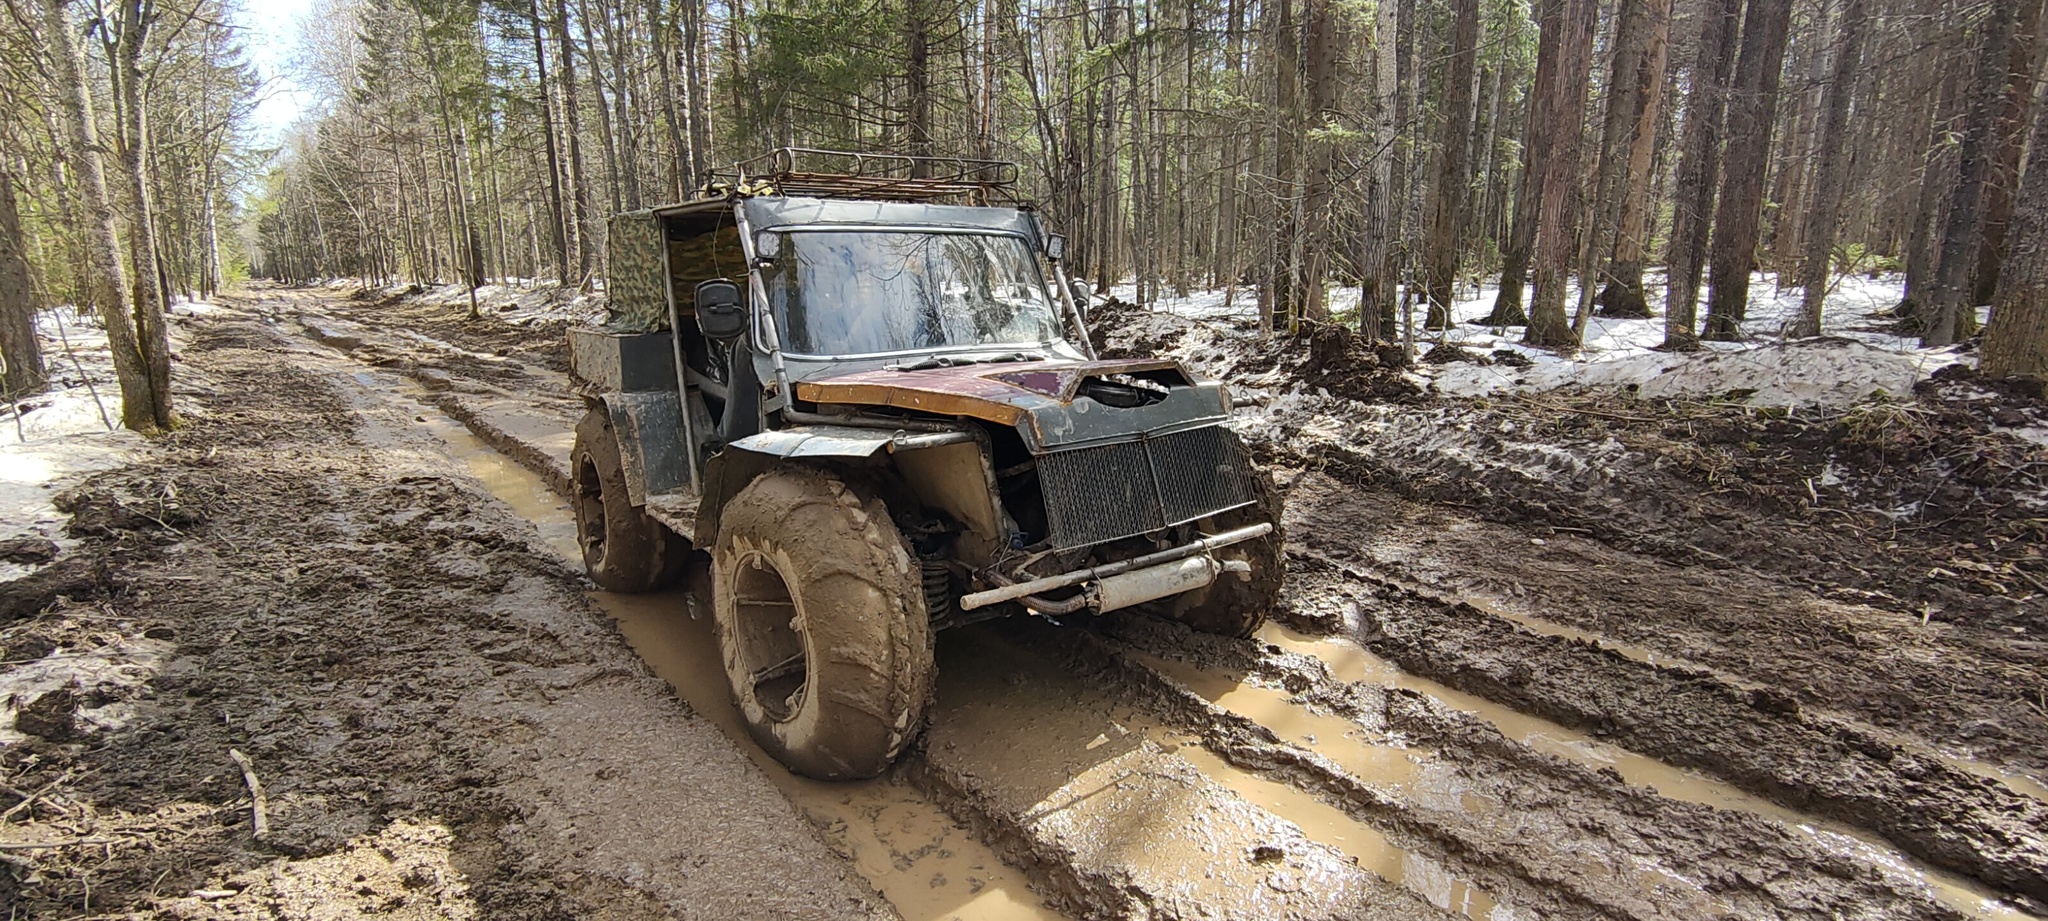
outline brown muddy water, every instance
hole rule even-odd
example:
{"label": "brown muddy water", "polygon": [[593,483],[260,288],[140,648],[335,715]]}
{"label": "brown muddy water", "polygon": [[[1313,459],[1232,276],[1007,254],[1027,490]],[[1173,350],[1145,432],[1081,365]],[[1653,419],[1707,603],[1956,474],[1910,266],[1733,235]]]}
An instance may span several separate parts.
{"label": "brown muddy water", "polygon": [[[1724,810],[1749,812],[1779,822],[1830,850],[1891,868],[1920,879],[1942,903],[1970,917],[1998,921],[2039,921],[2038,917],[2009,906],[1990,890],[1974,882],[1910,858],[1870,834],[1754,796],[1716,779],[1599,741],[1586,734],[1409,673],[1345,638],[1306,635],[1270,622],[1256,635],[1260,641],[1321,660],[1335,680],[1411,690],[1487,721],[1507,737],[1536,749],[1595,769],[1612,768],[1630,785],[1653,788],[1661,796]],[[1263,706],[1307,710],[1276,691],[1268,691]],[[1287,733],[1262,715],[1245,712],[1283,734]],[[1212,701],[1235,711],[1233,704],[1211,696]],[[1198,693],[1209,694],[1202,687],[1191,685]]]}
{"label": "brown muddy water", "polygon": [[[1588,644],[1647,665],[1719,672],[1690,660],[1619,640],[1600,632],[1580,629],[1514,609],[1502,598],[1481,592],[1462,591],[1451,594],[1448,600],[1469,605],[1483,612],[1509,621],[1532,633]],[[1866,727],[1871,731],[1960,770],[1995,781],[2013,791],[2048,803],[2048,785],[2035,778],[2010,771],[1960,752],[1934,749],[1874,727]]]}

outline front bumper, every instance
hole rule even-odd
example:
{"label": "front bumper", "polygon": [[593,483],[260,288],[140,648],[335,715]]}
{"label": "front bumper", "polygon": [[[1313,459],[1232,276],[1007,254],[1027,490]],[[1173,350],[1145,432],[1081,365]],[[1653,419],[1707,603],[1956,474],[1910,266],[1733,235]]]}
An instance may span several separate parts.
{"label": "front bumper", "polygon": [[[1273,531],[1273,523],[1262,522],[1203,538],[1177,547],[1103,565],[1007,585],[962,596],[959,605],[963,611],[1016,600],[1035,612],[1057,616],[1082,610],[1111,611],[1205,587],[1225,572],[1249,574],[1249,566],[1241,561],[1218,561],[1212,554],[1217,549],[1266,536]],[[1082,591],[1065,599],[1049,599],[1038,597],[1045,593],[1080,585]]]}

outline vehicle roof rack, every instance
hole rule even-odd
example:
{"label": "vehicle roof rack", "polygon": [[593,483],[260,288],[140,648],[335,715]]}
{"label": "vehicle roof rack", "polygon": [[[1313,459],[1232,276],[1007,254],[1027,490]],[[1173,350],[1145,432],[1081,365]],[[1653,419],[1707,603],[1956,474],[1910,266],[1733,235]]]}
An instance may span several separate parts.
{"label": "vehicle roof rack", "polygon": [[1013,162],[970,158],[855,152],[793,147],[785,147],[736,163],[731,170],[713,170],[710,180],[746,194],[772,194],[829,198],[926,203],[959,202],[981,205],[1001,203],[1027,208],[1030,204],[1015,193],[1019,170]]}

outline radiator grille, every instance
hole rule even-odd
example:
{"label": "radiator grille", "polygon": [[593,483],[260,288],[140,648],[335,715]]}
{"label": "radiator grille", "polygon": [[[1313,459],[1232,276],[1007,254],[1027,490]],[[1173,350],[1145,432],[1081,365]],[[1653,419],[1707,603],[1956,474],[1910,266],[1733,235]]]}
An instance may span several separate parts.
{"label": "radiator grille", "polygon": [[1077,548],[1123,538],[1190,521],[1252,501],[1250,459],[1234,434],[1218,425],[1138,441],[1055,452],[1038,458],[1038,467],[1052,541],[1058,549]]}
{"label": "radiator grille", "polygon": [[1179,524],[1251,501],[1249,459],[1234,434],[1219,425],[1180,432],[1151,440],[1150,450],[1166,524]]}

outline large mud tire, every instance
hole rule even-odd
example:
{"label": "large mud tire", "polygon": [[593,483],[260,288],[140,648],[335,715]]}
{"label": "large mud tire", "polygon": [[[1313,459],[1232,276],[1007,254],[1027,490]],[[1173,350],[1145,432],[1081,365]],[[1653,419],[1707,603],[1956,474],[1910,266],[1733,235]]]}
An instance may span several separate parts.
{"label": "large mud tire", "polygon": [[1170,616],[1201,632],[1234,637],[1249,637],[1263,625],[1269,613],[1279,599],[1285,576],[1284,535],[1281,523],[1282,503],[1278,490],[1265,470],[1254,470],[1251,478],[1256,500],[1250,505],[1199,520],[1198,527],[1203,533],[1213,534],[1262,522],[1271,522],[1275,529],[1267,536],[1221,548],[1215,555],[1220,560],[1242,560],[1252,566],[1249,581],[1233,573],[1224,573],[1205,588],[1178,596],[1167,603]]}
{"label": "large mud tire", "polygon": [[919,732],[931,687],[933,652],[920,567],[881,501],[827,473],[793,466],[765,473],[740,491],[722,509],[713,561],[715,625],[733,698],[754,740],[795,773],[827,780],[868,778],[881,773]]}
{"label": "large mud tire", "polygon": [[605,413],[593,410],[578,424],[572,455],[572,498],[582,556],[591,580],[605,590],[623,593],[641,593],[656,590],[674,581],[684,568],[691,551],[687,541],[631,503],[625,480],[617,437]]}

